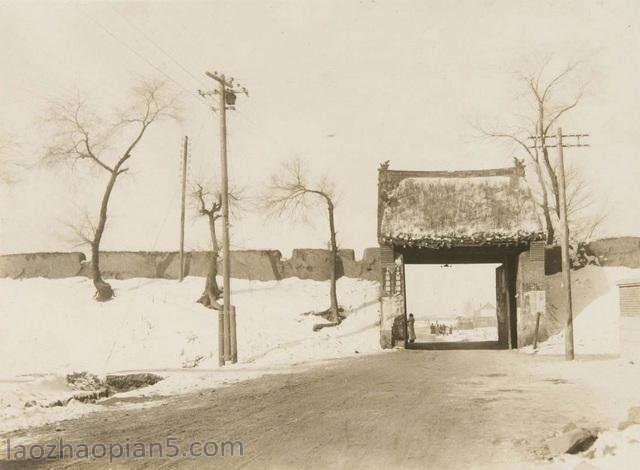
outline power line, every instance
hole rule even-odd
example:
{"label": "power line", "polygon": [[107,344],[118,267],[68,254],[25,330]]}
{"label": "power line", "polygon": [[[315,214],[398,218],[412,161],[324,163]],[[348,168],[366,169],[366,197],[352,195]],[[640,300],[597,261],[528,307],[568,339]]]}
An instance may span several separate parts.
{"label": "power line", "polygon": [[[202,80],[200,79],[184,66],[172,55],[159,45],[140,28],[123,15],[118,9],[111,5],[111,7],[128,25],[139,33],[165,55],[175,64],[197,82],[198,84],[206,86]],[[268,134],[260,132],[257,124],[245,114],[234,108],[240,118],[246,122],[256,130],[258,130],[257,134],[261,134],[269,140],[279,146],[282,144]]]}
{"label": "power line", "polygon": [[197,98],[198,103],[202,103],[200,97],[186,87],[153,63],[152,61],[130,46],[105,26],[85,11],[78,5],[78,10],[101,28],[101,29],[127,49],[145,62],[186,92],[195,98]]}
{"label": "power line", "polygon": [[265,132],[259,127],[257,123],[250,118],[243,112],[240,112],[237,108],[234,114],[252,127],[251,131],[257,136],[264,138],[270,141],[277,147],[283,150],[287,150],[286,149],[282,142],[276,139],[269,133]]}
{"label": "power line", "polygon": [[[73,87],[69,85],[68,80],[61,78],[52,77],[51,73],[54,68],[41,65],[38,63],[28,59],[25,55],[21,54],[19,58],[27,64],[40,70],[50,78],[57,82],[61,89],[67,93],[71,92]],[[43,56],[50,57],[50,55],[46,54],[40,47],[31,41],[31,39],[19,33],[12,32],[13,35],[19,38],[26,43],[31,43],[35,49],[42,53]],[[72,68],[79,76],[83,70],[68,61],[65,65],[68,68]],[[102,87],[106,91],[113,97],[117,96],[115,89],[107,85]],[[40,95],[43,101],[50,101],[51,97],[47,97],[43,95]]]}
{"label": "power line", "polygon": [[152,44],[182,70],[195,80],[200,86],[205,86],[204,81],[198,78],[189,70],[178,61],[174,56],[170,54],[143,31],[143,30],[133,23],[125,16],[111,3],[111,8],[132,28],[142,35],[146,40]]}

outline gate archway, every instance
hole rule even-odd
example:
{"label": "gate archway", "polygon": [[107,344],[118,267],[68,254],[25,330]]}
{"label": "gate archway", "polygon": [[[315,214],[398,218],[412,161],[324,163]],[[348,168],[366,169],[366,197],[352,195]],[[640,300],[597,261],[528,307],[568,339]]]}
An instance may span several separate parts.
{"label": "gate archway", "polygon": [[[523,253],[534,255],[525,257],[528,270],[542,270],[538,277],[544,276],[544,233],[524,181],[524,168],[518,162],[514,167],[484,170],[460,171],[406,171],[390,170],[386,164],[379,169],[378,192],[378,236],[381,252],[382,285],[381,300],[381,346],[392,347],[400,341],[407,347],[432,349],[463,347],[517,348],[519,344],[517,286]],[[500,263],[495,277],[498,336],[498,341],[491,344],[406,344],[406,333],[397,328],[407,316],[405,264],[442,264],[446,263]],[[521,290],[541,287],[521,285]]]}

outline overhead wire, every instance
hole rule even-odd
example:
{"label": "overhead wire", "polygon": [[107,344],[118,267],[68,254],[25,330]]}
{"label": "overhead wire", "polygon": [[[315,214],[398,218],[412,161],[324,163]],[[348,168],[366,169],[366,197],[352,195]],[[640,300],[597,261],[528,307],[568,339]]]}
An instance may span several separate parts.
{"label": "overhead wire", "polygon": [[[55,74],[56,68],[52,67],[48,67],[41,65],[37,62],[30,60],[29,56],[25,54],[20,54],[20,59],[31,67],[39,69],[42,75],[46,76],[48,80],[52,80],[56,82],[59,88],[68,93],[72,91],[77,91],[77,89],[73,90],[73,87],[69,85],[69,81]],[[102,88],[105,91],[114,98],[117,94],[114,88],[110,86],[110,82],[106,82]],[[77,75],[81,75],[82,69],[69,62],[67,62],[64,67],[73,69]],[[21,39],[25,43],[32,43],[31,38],[15,32],[13,34]],[[42,48],[34,44],[35,49],[44,56],[46,55]],[[51,97],[40,95],[41,99],[45,102],[51,101]]]}
{"label": "overhead wire", "polygon": [[88,13],[78,4],[78,10],[84,15],[97,25],[107,34],[136,56],[153,68],[192,97],[196,98],[199,104],[203,104],[202,98],[166,72],[161,68],[159,67],[149,59],[121,39],[107,27]]}
{"label": "overhead wire", "polygon": [[162,47],[155,41],[149,36],[140,28],[132,22],[124,15],[112,4],[110,4],[111,8],[115,11],[117,15],[121,17],[131,28],[136,30],[140,34],[149,42],[152,44],[182,70],[192,78],[200,85],[206,87],[203,80],[197,77],[171,54],[168,53],[166,49]]}
{"label": "overhead wire", "polygon": [[[205,104],[201,96],[196,94],[181,82],[158,66],[150,59],[132,47],[106,26],[83,9],[79,8],[82,14],[86,16],[106,33],[128,50],[172,82],[184,91],[189,95],[197,99],[198,103]],[[157,49],[197,83],[205,88],[208,86],[188,69],[184,65],[140,28],[133,23],[112,5],[111,6],[115,13],[125,21],[130,28],[135,30]],[[243,121],[249,125],[249,130],[257,136],[265,138],[279,148],[284,149],[283,145],[269,134],[261,131],[256,122],[250,118],[243,112],[236,109],[236,113]],[[199,144],[199,138],[204,126],[204,120],[201,124],[196,140]],[[162,230],[166,221],[167,215],[161,226],[160,230]],[[157,234],[154,247],[160,235]]]}
{"label": "overhead wire", "polygon": [[[194,74],[169,52],[155,41],[151,37],[119,11],[115,6],[111,5],[111,7],[115,12],[119,16],[133,29],[135,30],[162,53],[167,57],[184,72],[192,78],[197,83],[204,88],[209,86],[200,78],[199,78]],[[253,131],[260,130],[257,124],[243,112],[236,109],[238,116],[252,127]],[[278,146],[282,145],[274,139],[271,135],[265,133],[261,135],[266,137]],[[258,134],[262,134],[259,131]]]}

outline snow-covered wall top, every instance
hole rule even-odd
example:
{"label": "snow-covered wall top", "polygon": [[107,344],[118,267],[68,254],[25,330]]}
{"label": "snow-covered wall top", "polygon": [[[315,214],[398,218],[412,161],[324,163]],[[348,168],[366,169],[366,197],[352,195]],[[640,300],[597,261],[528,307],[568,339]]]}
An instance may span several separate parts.
{"label": "snow-covered wall top", "polygon": [[464,246],[495,246],[516,245],[543,238],[542,228],[533,203],[528,195],[523,177],[523,169],[519,166],[511,168],[452,172],[396,171],[381,168],[379,172],[378,235],[380,242],[406,246],[418,246],[434,248]]}

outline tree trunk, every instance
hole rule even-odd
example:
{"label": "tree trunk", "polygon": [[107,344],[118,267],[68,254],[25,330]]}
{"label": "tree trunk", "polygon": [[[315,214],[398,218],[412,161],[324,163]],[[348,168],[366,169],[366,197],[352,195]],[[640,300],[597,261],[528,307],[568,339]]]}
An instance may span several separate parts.
{"label": "tree trunk", "polygon": [[330,300],[331,304],[330,308],[331,314],[331,321],[335,322],[339,322],[340,320],[337,296],[337,287],[338,265],[337,261],[338,257],[334,217],[334,207],[332,202],[329,200],[327,201],[328,209],[330,232],[331,269],[330,290]]}
{"label": "tree trunk", "polygon": [[551,217],[548,209],[544,211],[545,213],[545,223],[547,228],[547,232],[546,245],[553,245],[555,240],[555,231]]}
{"label": "tree trunk", "polygon": [[[545,221],[547,235],[546,244],[551,246],[554,242],[555,236],[555,231],[551,215],[551,209],[549,205],[549,198],[547,184],[543,175],[544,172],[542,167],[536,149],[535,167],[536,173],[541,187],[543,199],[543,210]],[[546,170],[551,181],[552,188],[552,192],[557,201],[558,195],[556,189],[557,181],[549,160],[548,150],[546,146],[546,136],[544,122],[544,108],[542,104],[538,105],[538,124],[537,132],[541,147]]]}
{"label": "tree trunk", "polygon": [[555,211],[558,218],[560,217],[560,212],[559,189],[559,185],[557,176],[551,164],[547,148],[543,146],[543,154],[545,165],[551,181],[553,194],[555,203]]}
{"label": "tree trunk", "polygon": [[98,223],[94,234],[94,238],[91,244],[92,250],[92,278],[94,286],[96,289],[95,298],[99,301],[107,301],[114,297],[114,293],[112,287],[107,282],[102,279],[99,264],[100,244],[104,231],[106,225],[108,204],[110,196],[119,173],[117,169],[112,172],[110,177],[102,199]]}
{"label": "tree trunk", "polygon": [[543,104],[540,102],[538,111],[539,115],[538,119],[539,133],[540,142],[542,150],[545,167],[551,181],[552,191],[555,201],[555,210],[558,217],[559,217],[559,186],[557,176],[554,170],[549,157],[548,149],[546,146],[546,138],[544,108]]}
{"label": "tree trunk", "polygon": [[222,292],[217,283],[217,265],[219,257],[219,247],[215,227],[215,217],[212,213],[208,213],[209,224],[212,247],[211,258],[204,291],[197,302],[207,307],[215,309],[219,309],[220,305],[218,302],[222,294]]}
{"label": "tree trunk", "polygon": [[540,182],[542,193],[542,207],[545,220],[546,229],[547,235],[546,244],[551,246],[554,242],[555,236],[555,231],[551,216],[551,210],[549,206],[548,196],[548,192],[545,181],[543,180],[542,171],[540,167],[539,161],[536,161],[535,167],[538,178]]}

